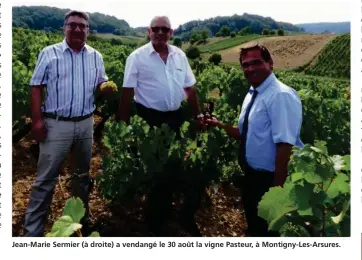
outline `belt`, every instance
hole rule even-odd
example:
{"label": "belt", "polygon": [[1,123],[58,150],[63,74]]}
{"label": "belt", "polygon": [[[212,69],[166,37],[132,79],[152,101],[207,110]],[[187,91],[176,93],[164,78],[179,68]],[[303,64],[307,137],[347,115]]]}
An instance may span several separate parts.
{"label": "belt", "polygon": [[137,109],[141,109],[145,111],[152,112],[150,113],[155,113],[161,115],[174,115],[174,114],[179,112],[182,108],[180,106],[178,109],[170,111],[162,111],[150,108],[147,107],[141,104],[142,103],[135,102],[136,106]]}
{"label": "belt", "polygon": [[56,119],[61,121],[65,121],[78,122],[88,118],[92,116],[94,114],[92,113],[91,113],[87,115],[75,117],[68,117],[58,116],[52,113],[43,113],[44,117],[49,118]]}

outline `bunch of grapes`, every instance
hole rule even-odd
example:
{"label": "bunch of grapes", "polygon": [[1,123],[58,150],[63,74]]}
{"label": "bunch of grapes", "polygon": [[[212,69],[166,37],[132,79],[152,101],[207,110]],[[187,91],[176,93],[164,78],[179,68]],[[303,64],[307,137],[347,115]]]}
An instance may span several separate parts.
{"label": "bunch of grapes", "polygon": [[101,85],[100,90],[103,91],[108,88],[114,89],[113,90],[113,92],[116,92],[118,89],[117,85],[112,81],[107,81],[107,82]]}

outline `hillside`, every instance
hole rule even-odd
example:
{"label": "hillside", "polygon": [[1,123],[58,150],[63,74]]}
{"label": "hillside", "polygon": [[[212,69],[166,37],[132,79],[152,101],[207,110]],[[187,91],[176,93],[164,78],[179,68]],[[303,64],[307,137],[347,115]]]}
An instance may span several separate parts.
{"label": "hillside", "polygon": [[305,71],[306,74],[314,75],[331,77],[340,78],[350,78],[350,34],[346,34],[336,37],[335,39],[325,46],[317,58]]}
{"label": "hillside", "polygon": [[202,21],[200,20],[194,20],[186,23],[182,25],[175,29],[174,34],[179,36],[184,39],[188,39],[192,31],[200,29],[208,29],[211,35],[215,35],[223,26],[229,27],[231,31],[238,31],[247,26],[250,28],[250,32],[253,33],[260,34],[264,28],[276,30],[275,29],[283,28],[285,30],[298,32],[303,30],[289,23],[278,22],[269,17],[264,17],[245,13],[242,15],[225,16],[221,17],[221,16],[208,19]]}
{"label": "hillside", "polygon": [[[13,18],[12,27],[20,27],[39,30],[47,29],[48,30],[58,30],[63,27],[64,19],[65,14],[70,10],[68,9],[62,9],[53,7],[43,6],[23,6],[19,7],[12,7],[13,14]],[[135,35],[137,34],[136,30],[133,30],[125,20],[120,20],[115,17],[99,13],[89,13],[90,19],[90,30],[95,30],[99,33],[116,33],[120,35]]]}
{"label": "hillside", "polygon": [[350,22],[340,22],[338,23],[314,23],[296,24],[296,26],[297,26],[304,29],[305,32],[310,33],[327,33],[325,32],[331,33],[335,33],[339,34],[350,33]]}
{"label": "hillside", "polygon": [[[336,37],[333,35],[311,35],[303,34],[305,35],[282,36],[261,38],[256,41],[260,44],[263,44],[271,52],[274,63],[274,68],[276,69],[289,70],[304,65],[315,57],[332,38]],[[239,64],[239,54],[240,48],[246,44],[250,44],[250,42],[238,46],[221,51],[222,59],[223,63]]]}

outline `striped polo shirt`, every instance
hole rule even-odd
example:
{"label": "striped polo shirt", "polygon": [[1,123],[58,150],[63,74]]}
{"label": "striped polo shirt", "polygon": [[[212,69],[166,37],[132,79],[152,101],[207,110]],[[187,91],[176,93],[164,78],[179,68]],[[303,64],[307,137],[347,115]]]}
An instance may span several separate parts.
{"label": "striped polo shirt", "polygon": [[79,53],[75,53],[68,45],[64,38],[63,42],[52,45],[45,48],[40,52],[37,63],[30,82],[30,86],[34,86],[45,85],[46,89],[46,95],[44,104],[42,107],[42,112],[53,113],[59,116],[70,117],[74,117],[86,115],[91,113],[95,110],[94,97],[94,92],[98,84],[108,80],[105,71],[103,60],[100,53],[86,44]]}

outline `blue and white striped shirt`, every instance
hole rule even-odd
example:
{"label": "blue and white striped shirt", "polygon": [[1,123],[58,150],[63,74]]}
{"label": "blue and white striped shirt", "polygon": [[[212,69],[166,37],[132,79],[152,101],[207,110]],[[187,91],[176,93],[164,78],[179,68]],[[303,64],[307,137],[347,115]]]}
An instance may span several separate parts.
{"label": "blue and white striped shirt", "polygon": [[70,117],[74,117],[86,115],[91,113],[95,110],[94,97],[94,92],[98,84],[108,80],[105,71],[103,60],[100,53],[86,44],[79,53],[75,53],[68,45],[64,38],[63,42],[46,47],[40,52],[36,66],[30,82],[30,86],[46,85],[46,96],[42,112],[53,113],[59,116]]}

